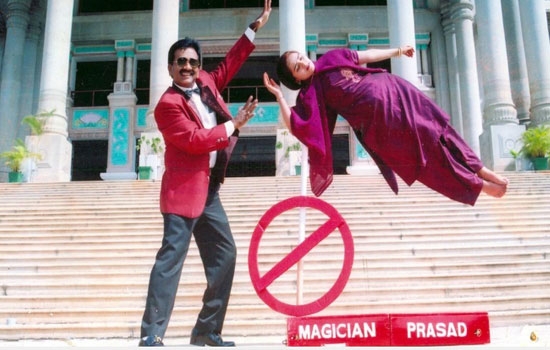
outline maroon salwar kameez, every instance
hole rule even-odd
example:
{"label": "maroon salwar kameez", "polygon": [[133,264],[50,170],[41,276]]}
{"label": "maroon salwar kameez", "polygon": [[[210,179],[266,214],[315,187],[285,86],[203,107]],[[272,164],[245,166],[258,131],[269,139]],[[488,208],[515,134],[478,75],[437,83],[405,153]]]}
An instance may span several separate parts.
{"label": "maroon salwar kameez", "polygon": [[421,91],[406,80],[380,69],[371,69],[358,65],[357,52],[349,49],[337,49],[324,54],[315,64],[315,73],[301,90],[295,105],[291,110],[291,132],[309,148],[310,178],[312,192],[319,197],[331,183],[333,174],[331,144],[331,139],[338,114],[350,124],[362,145],[375,161],[392,190],[397,194],[398,188],[394,173],[410,186],[417,181],[455,201],[474,205],[482,189],[483,181],[476,174],[483,166],[481,160],[452,127],[449,116]]}

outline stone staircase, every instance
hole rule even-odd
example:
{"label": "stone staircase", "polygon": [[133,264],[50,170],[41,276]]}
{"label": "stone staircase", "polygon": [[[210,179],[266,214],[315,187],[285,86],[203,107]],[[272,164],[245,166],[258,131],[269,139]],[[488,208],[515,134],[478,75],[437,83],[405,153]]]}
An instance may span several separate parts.
{"label": "stone staircase", "polygon": [[[418,184],[408,187],[400,181],[400,194],[395,196],[380,176],[336,176],[334,182],[321,198],[335,207],[345,220],[353,236],[355,252],[350,278],[340,296],[318,315],[487,311],[492,327],[550,324],[550,172],[511,172],[506,174],[512,180],[508,194],[500,200],[482,195],[474,208],[456,203]],[[158,207],[159,182],[139,181],[117,182],[91,182],[0,184],[0,339],[138,338],[149,274],[162,237],[162,222]],[[248,271],[248,249],[253,232],[264,213],[278,202],[300,194],[300,177],[251,177],[247,178],[228,178],[221,192],[238,248],[237,271],[224,331],[225,337],[286,336],[286,316],[271,309],[255,293]],[[342,238],[336,230],[309,252],[301,262],[303,271],[299,280],[296,265],[267,288],[281,302],[294,305],[298,297],[302,305],[319,299],[332,287],[341,270],[344,253]],[[182,277],[174,311],[166,337],[188,337],[199,309],[205,282],[197,250],[192,242]],[[259,271],[265,271],[285,257],[298,242],[300,209],[291,209],[276,217],[262,235],[258,253]],[[303,210],[306,215],[305,232],[307,236],[328,219],[323,212],[309,208]]]}

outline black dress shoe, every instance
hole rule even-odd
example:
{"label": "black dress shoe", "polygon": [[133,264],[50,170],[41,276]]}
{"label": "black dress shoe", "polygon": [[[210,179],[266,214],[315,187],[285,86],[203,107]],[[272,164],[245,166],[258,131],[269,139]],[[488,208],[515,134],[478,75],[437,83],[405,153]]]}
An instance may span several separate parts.
{"label": "black dress shoe", "polygon": [[148,336],[144,337],[140,340],[139,345],[140,347],[145,346],[164,346],[164,345],[161,338],[160,337],[155,335],[156,336]]}
{"label": "black dress shoe", "polygon": [[234,347],[235,343],[231,341],[223,341],[220,335],[215,333],[195,334],[193,333],[190,340],[191,345],[201,346],[205,346],[205,345],[209,346],[230,347]]}

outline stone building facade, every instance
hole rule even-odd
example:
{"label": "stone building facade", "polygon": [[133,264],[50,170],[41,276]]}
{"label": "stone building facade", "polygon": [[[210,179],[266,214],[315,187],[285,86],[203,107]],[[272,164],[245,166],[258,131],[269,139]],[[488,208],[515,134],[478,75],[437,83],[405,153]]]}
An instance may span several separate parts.
{"label": "stone building facade", "polygon": [[[157,131],[152,113],[155,103],[170,83],[166,65],[166,56],[170,45],[180,37],[191,36],[202,43],[204,66],[214,65],[260,12],[261,0],[258,6],[238,7],[225,0],[216,8],[207,8],[210,1],[176,0],[120,1],[130,8],[108,9],[110,1],[94,1],[101,6],[96,13],[91,0],[0,0],[0,152],[8,150],[19,137],[43,155],[27,181],[39,182],[96,179],[135,179],[139,159],[135,141],[143,135],[155,135]],[[240,167],[233,172],[239,176],[285,174],[277,144],[285,139],[277,105],[261,85],[261,72],[274,72],[274,63],[281,52],[292,49],[306,52],[313,60],[335,46],[360,49],[410,44],[416,46],[415,60],[394,59],[380,64],[414,83],[450,114],[453,125],[489,167],[498,171],[511,170],[515,166],[509,150],[517,149],[519,136],[526,127],[550,123],[550,45],[548,25],[549,0],[411,0],[363,1],[278,0],[275,5],[270,21],[257,35],[255,52],[226,94],[230,107],[235,111],[250,93],[261,99],[257,115],[245,128],[234,157]],[[340,120],[336,128],[335,153],[340,162],[336,171],[353,174],[377,171],[367,153],[358,145],[345,121]],[[31,136],[21,123],[23,116],[52,110],[54,116],[47,118],[44,135]],[[8,169],[0,166],[0,181],[6,181]],[[98,159],[95,169],[86,168]]]}

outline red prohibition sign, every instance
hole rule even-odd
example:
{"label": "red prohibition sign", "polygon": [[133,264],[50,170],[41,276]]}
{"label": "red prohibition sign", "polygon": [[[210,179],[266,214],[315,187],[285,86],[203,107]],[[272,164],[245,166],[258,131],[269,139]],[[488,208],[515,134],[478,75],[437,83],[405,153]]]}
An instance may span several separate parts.
{"label": "red prohibition sign", "polygon": [[[350,276],[354,257],[353,241],[350,229],[344,219],[333,206],[317,198],[305,196],[295,196],[282,201],[273,206],[262,216],[253,233],[249,249],[248,263],[251,280],[257,294],[269,307],[278,312],[297,317],[313,314],[322,310],[335,300],[343,290]],[[335,229],[339,229],[344,245],[344,257],[343,266],[339,276],[332,287],[318,299],[306,304],[298,305],[292,305],[276,299],[266,288],[302,258]],[[272,220],[278,215],[297,207],[310,207],[321,211],[330,218],[296,247],[285,257],[262,276],[260,276],[258,265],[258,250],[261,237]]]}

